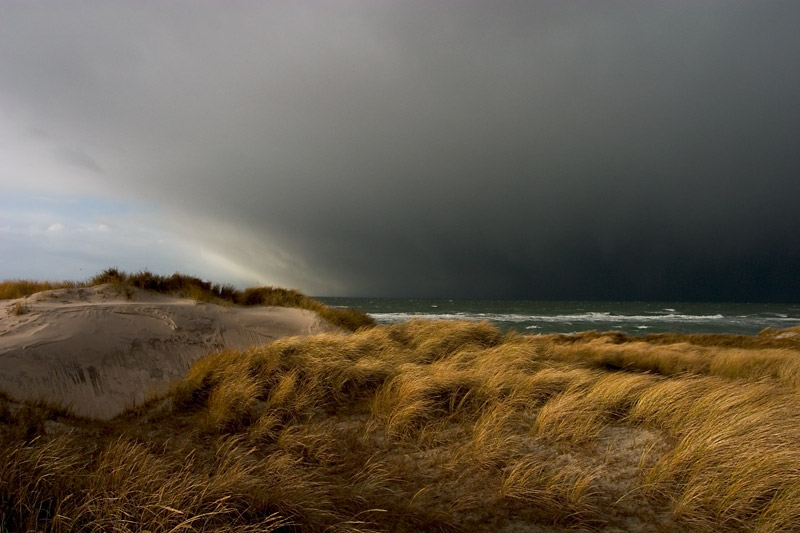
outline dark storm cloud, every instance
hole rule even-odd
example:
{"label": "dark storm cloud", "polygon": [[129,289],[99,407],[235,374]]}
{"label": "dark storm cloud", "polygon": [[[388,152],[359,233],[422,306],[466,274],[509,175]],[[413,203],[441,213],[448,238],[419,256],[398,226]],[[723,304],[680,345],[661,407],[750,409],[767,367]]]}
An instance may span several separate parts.
{"label": "dark storm cloud", "polygon": [[[800,189],[800,154],[795,145],[800,131],[799,6],[792,2],[552,2],[378,2],[164,3],[4,2],[0,8],[0,105],[13,110],[25,128],[44,130],[55,145],[71,147],[67,163],[97,166],[89,185],[111,194],[136,198],[168,209],[187,238],[205,239],[213,248],[252,269],[273,270],[310,291],[373,295],[489,296],[543,298],[800,299],[800,239],[796,238]],[[229,229],[211,234],[218,221]]]}

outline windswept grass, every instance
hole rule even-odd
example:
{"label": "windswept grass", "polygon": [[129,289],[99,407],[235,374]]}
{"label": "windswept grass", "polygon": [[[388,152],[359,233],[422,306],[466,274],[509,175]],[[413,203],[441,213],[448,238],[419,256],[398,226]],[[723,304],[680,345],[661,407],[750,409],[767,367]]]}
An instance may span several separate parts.
{"label": "windswept grass", "polygon": [[241,291],[230,285],[212,283],[193,276],[177,273],[167,276],[158,275],[146,270],[130,274],[115,268],[109,268],[85,282],[57,282],[18,280],[8,280],[0,282],[0,300],[20,298],[42,291],[63,288],[85,287],[108,283],[112,284],[120,294],[124,294],[129,298],[133,297],[133,288],[188,298],[203,302],[249,306],[270,306],[293,307],[314,311],[331,324],[348,331],[355,331],[360,328],[375,326],[374,320],[362,311],[348,308],[332,308],[295,290],[271,287],[253,287]]}
{"label": "windswept grass", "polygon": [[316,312],[330,323],[349,331],[355,331],[362,327],[371,327],[375,325],[374,320],[362,311],[350,308],[332,308],[318,301],[306,296],[295,290],[271,287],[255,287],[246,289],[241,292],[234,292],[231,298],[232,302],[239,305],[252,306],[260,305],[269,306],[295,307]]}
{"label": "windswept grass", "polygon": [[84,283],[65,281],[45,281],[25,280],[19,279],[17,280],[6,280],[0,281],[0,300],[22,298],[42,291],[66,288],[74,288],[88,286]]}
{"label": "windswept grass", "polygon": [[764,378],[773,379],[792,387],[800,386],[800,359],[797,354],[800,347],[800,328],[792,328],[785,331],[785,336],[761,335],[751,338],[752,342],[741,341],[734,335],[736,342],[730,342],[725,336],[671,335],[672,343],[665,343],[664,336],[629,337],[617,332],[606,334],[590,332],[573,336],[549,335],[544,342],[545,355],[549,358],[613,370],[652,372],[667,376],[685,374],[712,375],[736,379],[757,380]]}
{"label": "windswept grass", "polygon": [[800,355],[795,335],[765,334],[754,343],[679,336],[668,342],[597,333],[529,337],[501,333],[488,323],[412,321],[353,333],[282,339],[265,346],[215,353],[199,361],[166,395],[108,422],[73,419],[61,411],[0,401],[0,444],[6,452],[0,460],[0,530],[442,531],[551,530],[731,530],[788,531],[800,529],[800,390],[793,366]]}

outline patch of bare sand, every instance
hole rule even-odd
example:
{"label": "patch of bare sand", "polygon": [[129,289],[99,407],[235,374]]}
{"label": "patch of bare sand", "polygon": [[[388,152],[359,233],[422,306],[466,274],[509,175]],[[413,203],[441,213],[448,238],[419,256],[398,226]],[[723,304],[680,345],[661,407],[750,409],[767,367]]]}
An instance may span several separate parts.
{"label": "patch of bare sand", "polygon": [[311,334],[337,330],[313,312],[294,308],[222,306],[138,290],[122,295],[109,284],[87,288],[46,291],[27,298],[0,302],[0,389],[18,400],[43,399],[65,405],[78,415],[105,418],[113,417],[129,406],[143,402],[151,394],[164,391],[168,383],[183,376],[195,361],[213,351],[265,343],[281,337]]}

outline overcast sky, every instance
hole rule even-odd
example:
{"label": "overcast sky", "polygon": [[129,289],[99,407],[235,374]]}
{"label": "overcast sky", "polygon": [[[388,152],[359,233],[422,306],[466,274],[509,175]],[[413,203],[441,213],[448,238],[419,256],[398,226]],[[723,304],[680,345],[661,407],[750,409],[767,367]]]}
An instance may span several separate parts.
{"label": "overcast sky", "polygon": [[167,274],[178,271],[244,286],[259,283],[294,287],[315,295],[691,300],[800,301],[800,2],[763,0],[497,1],[148,1],[1,0],[0,11],[0,278],[84,279],[109,266]]}

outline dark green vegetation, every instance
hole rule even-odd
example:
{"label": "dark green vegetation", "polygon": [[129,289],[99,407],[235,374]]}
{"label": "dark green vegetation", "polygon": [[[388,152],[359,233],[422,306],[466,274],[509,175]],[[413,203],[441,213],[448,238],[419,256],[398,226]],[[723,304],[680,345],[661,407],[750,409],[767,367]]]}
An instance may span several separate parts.
{"label": "dark green vegetation", "polygon": [[197,362],[169,394],[107,422],[79,419],[44,404],[22,405],[0,399],[0,528],[12,531],[471,531],[524,530],[534,526],[557,529],[790,531],[800,529],[800,328],[768,332],[753,338],[692,335],[638,338],[612,333],[528,337],[502,333],[488,323],[413,321],[355,332],[290,338],[244,350],[215,353]]}

